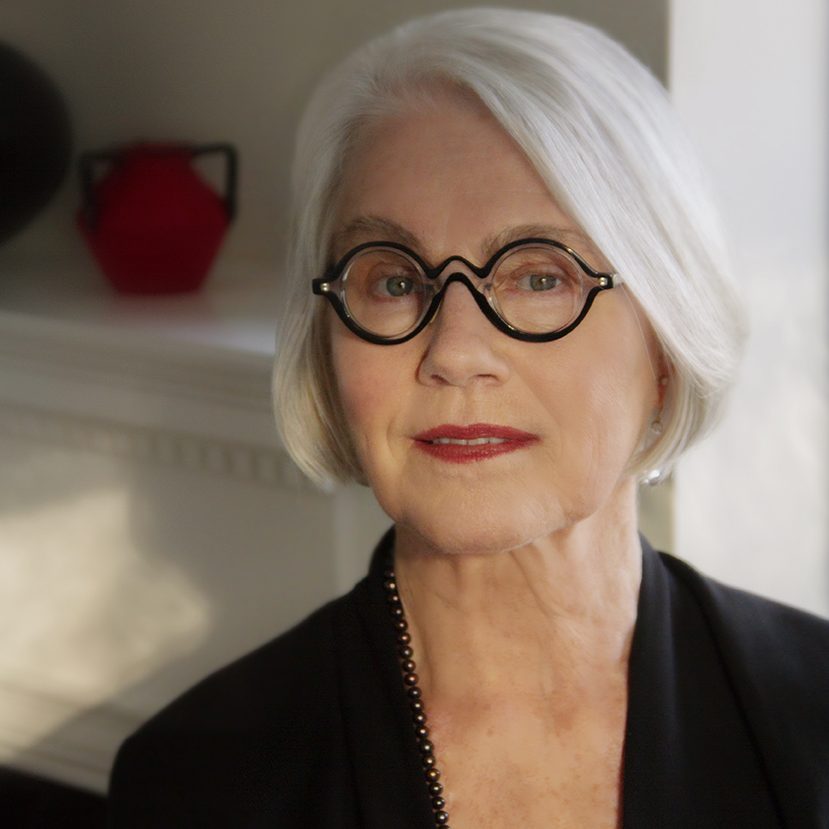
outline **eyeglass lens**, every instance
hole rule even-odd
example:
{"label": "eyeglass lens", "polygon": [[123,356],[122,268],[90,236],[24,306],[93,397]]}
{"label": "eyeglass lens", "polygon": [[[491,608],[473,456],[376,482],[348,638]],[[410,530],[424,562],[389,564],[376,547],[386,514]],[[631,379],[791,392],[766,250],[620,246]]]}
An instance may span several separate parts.
{"label": "eyeglass lens", "polygon": [[[576,319],[583,305],[586,293],[585,276],[578,263],[565,252],[551,246],[529,245],[508,250],[495,264],[488,278],[480,281],[474,275],[471,280],[482,292],[489,303],[502,319],[514,328],[526,333],[549,333],[564,328]],[[401,251],[390,248],[377,247],[361,250],[347,265],[342,276],[342,298],[350,315],[364,329],[379,336],[392,338],[406,334],[418,325],[441,286],[440,281],[427,278],[419,264]],[[445,273],[454,272],[450,264]]]}

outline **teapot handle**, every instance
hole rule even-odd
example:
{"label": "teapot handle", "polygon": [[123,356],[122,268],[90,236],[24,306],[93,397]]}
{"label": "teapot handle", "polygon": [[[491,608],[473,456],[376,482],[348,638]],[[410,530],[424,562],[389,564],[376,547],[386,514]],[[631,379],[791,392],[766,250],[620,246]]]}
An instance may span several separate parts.
{"label": "teapot handle", "polygon": [[94,184],[95,165],[102,162],[115,163],[121,154],[118,150],[82,152],[79,158],[79,168],[81,183],[82,207],[82,215],[87,226],[91,231],[96,227],[99,216],[99,211]]}
{"label": "teapot handle", "polygon": [[238,154],[234,146],[228,143],[214,143],[194,147],[190,149],[191,157],[219,152],[225,156],[225,174],[224,203],[228,221],[232,221],[235,217],[237,209]]}

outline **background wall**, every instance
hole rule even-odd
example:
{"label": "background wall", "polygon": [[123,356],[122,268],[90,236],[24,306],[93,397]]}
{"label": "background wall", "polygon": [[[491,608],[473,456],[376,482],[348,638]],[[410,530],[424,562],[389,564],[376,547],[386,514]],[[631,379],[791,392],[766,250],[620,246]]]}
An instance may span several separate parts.
{"label": "background wall", "polygon": [[672,95],[710,171],[732,245],[734,265],[752,328],[746,357],[730,411],[720,429],[679,465],[676,504],[676,551],[722,579],[829,616],[829,479],[827,335],[829,246],[827,109],[829,105],[829,6],[822,0],[798,0],[783,5],[775,0],[673,0],[668,74]]}

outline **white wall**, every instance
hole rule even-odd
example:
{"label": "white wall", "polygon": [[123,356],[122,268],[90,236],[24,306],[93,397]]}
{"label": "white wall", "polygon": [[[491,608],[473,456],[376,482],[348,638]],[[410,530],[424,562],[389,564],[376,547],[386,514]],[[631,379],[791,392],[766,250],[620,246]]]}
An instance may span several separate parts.
{"label": "white wall", "polygon": [[683,461],[678,469],[675,507],[677,552],[713,575],[764,594],[829,615],[829,486],[827,482],[827,230],[829,223],[827,204],[827,6],[824,0],[672,0],[668,75],[673,97],[711,173],[732,242],[734,264],[753,329],[740,381],[728,416],[718,432]]}

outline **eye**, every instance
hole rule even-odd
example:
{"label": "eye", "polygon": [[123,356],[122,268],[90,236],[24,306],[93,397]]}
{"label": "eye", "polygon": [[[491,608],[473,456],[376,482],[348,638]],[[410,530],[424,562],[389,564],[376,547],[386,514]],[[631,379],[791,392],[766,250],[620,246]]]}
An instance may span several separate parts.
{"label": "eye", "polygon": [[517,299],[546,298],[559,300],[563,297],[580,291],[580,271],[577,264],[563,252],[555,248],[541,247],[520,247],[509,253],[497,266],[493,278],[497,291],[501,294],[512,294]]}
{"label": "eye", "polygon": [[519,288],[523,290],[528,290],[532,292],[544,292],[552,290],[562,284],[562,278],[556,274],[534,273],[523,275],[517,282]]}
{"label": "eye", "polygon": [[402,275],[390,277],[381,282],[377,287],[378,291],[381,295],[387,295],[393,297],[401,297],[406,296],[412,293],[416,290],[416,285],[415,280],[408,276]]}
{"label": "eye", "polygon": [[422,292],[422,278],[417,268],[409,258],[398,251],[382,248],[370,248],[360,253],[350,264],[346,272],[346,292],[351,295],[351,301],[356,302],[361,297],[362,301],[385,303],[406,300]]}

